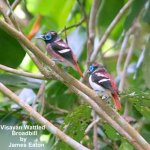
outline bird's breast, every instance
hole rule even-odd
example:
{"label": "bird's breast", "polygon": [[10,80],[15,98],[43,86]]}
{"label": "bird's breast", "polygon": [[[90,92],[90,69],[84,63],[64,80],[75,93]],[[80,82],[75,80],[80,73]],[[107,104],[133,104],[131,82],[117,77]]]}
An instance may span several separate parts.
{"label": "bird's breast", "polygon": [[90,86],[94,89],[93,90],[101,92],[104,92],[105,90],[103,87],[92,81],[92,76],[91,74],[89,78],[89,82]]}

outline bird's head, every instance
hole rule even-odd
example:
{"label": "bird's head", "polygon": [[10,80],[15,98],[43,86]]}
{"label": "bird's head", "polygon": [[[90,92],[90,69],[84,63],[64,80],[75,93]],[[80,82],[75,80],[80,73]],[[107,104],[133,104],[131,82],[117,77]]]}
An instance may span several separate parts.
{"label": "bird's head", "polygon": [[100,69],[104,69],[104,66],[102,64],[94,63],[90,65],[88,69],[88,73],[90,74],[94,72],[95,70]]}
{"label": "bird's head", "polygon": [[50,43],[54,41],[59,38],[58,34],[54,31],[49,31],[49,32],[42,34],[36,37],[36,38],[44,40],[46,43]]}

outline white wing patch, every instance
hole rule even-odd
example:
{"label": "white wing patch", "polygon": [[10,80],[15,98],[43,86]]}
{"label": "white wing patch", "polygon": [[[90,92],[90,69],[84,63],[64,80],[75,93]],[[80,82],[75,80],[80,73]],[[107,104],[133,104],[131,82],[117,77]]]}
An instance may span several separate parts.
{"label": "white wing patch", "polygon": [[97,82],[100,83],[105,82],[111,80],[109,79],[102,79],[99,81]]}
{"label": "white wing patch", "polygon": [[101,77],[99,76],[107,78],[106,76],[101,73],[97,72],[94,74],[98,76]]}
{"label": "white wing patch", "polygon": [[105,90],[103,87],[97,84],[92,81],[92,76],[89,77],[89,82],[91,86],[95,91],[104,92]]}
{"label": "white wing patch", "polygon": [[57,51],[62,54],[70,51],[70,49],[64,49],[62,50]]}

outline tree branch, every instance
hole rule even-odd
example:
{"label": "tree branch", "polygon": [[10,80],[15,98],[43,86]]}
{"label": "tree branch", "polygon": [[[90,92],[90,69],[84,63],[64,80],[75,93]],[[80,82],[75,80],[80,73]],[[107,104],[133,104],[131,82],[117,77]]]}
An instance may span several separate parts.
{"label": "tree branch", "polygon": [[[120,52],[120,57],[118,59],[118,63],[117,61],[118,67],[117,65],[118,69],[118,72],[121,77],[121,80],[119,86],[119,91],[121,91],[122,93],[125,81],[126,71],[129,64],[130,60],[132,56],[133,51],[136,44],[136,38],[134,34],[135,34],[134,32],[137,31],[138,25],[137,21],[135,21],[131,28],[129,30],[126,34],[122,47],[121,51]],[[129,37],[133,32],[132,40],[132,43],[129,49],[125,62],[124,67],[122,72],[121,70],[121,66],[120,68],[121,63],[120,65],[122,58],[123,52],[125,51]]]}
{"label": "tree branch", "polygon": [[11,11],[12,10],[14,10],[21,1],[22,0],[15,0],[11,6],[11,9],[10,11],[9,9],[9,13],[8,11],[7,14],[9,17],[11,15]]}
{"label": "tree branch", "polygon": [[67,135],[60,130],[47,120],[43,117],[37,112],[29,105],[23,102],[22,101],[18,96],[11,91],[1,83],[0,84],[0,91],[1,91],[10,98],[21,107],[32,117],[42,125],[45,125],[46,129],[56,136],[69,145],[75,149],[79,150],[83,149],[81,150],[89,150],[89,149],[85,147]]}
{"label": "tree branch", "polygon": [[44,75],[40,74],[35,74],[27,72],[20,70],[15,69],[5,66],[1,64],[0,65],[0,69],[5,71],[19,75],[33,78],[45,80],[45,79]]}
{"label": "tree branch", "polygon": [[85,20],[85,18],[82,18],[79,22],[70,26],[66,27],[57,33],[60,34],[72,28],[80,26]]}
{"label": "tree branch", "polygon": [[91,55],[94,49],[94,44],[95,32],[96,22],[96,18],[99,6],[100,6],[101,0],[93,0],[93,4],[92,4],[89,20],[88,36],[89,35],[87,43],[88,53],[89,51],[88,59],[87,59],[88,61],[87,62],[89,63]]}
{"label": "tree branch", "polygon": [[108,37],[114,28],[121,18],[123,16],[130,6],[132,4],[133,0],[129,0],[123,7],[119,12],[112,22],[111,23],[107,29],[99,42],[98,46],[96,47],[91,56],[90,61],[91,62],[93,62],[96,58],[97,54],[99,50],[99,48],[100,50],[106,41]]}
{"label": "tree branch", "polygon": [[[97,130],[97,124],[96,122],[93,126],[93,140],[94,150],[98,150],[99,149],[98,146],[98,138],[97,135],[98,137],[97,133],[98,135]],[[95,121],[97,117],[97,115],[95,111],[93,113],[93,121]]]}
{"label": "tree branch", "polygon": [[[7,32],[15,38],[23,43],[26,47],[32,51],[32,53],[44,63],[48,66],[49,66],[51,70],[50,71],[58,80],[63,81],[65,82],[63,83],[70,87],[75,87],[80,91],[84,93],[92,99],[97,103],[99,107],[98,108],[103,110],[105,114],[107,113],[110,117],[114,119],[114,123],[116,121],[119,125],[119,127],[122,127],[130,136],[134,140],[133,144],[135,141],[145,150],[150,149],[150,147],[149,145],[141,135],[131,126],[116,112],[102,101],[94,91],[90,89],[82,83],[77,80],[67,73],[65,72],[56,65],[51,59],[46,56],[34,45],[20,32],[19,32],[6,23],[1,20],[0,21],[0,28],[1,28]],[[122,134],[119,129],[118,132]],[[98,110],[95,111],[98,113]]]}

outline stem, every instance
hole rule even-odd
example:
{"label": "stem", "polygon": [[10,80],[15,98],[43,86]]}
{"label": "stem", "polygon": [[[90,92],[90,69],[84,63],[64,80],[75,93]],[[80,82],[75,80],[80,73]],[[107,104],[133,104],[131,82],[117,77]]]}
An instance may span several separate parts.
{"label": "stem", "polygon": [[[94,150],[98,150],[98,143],[97,130],[97,123],[95,123],[93,127],[93,140]],[[93,116],[93,121],[95,121],[97,117],[97,115],[95,111],[92,113],[94,113]]]}
{"label": "stem", "polygon": [[89,20],[89,24],[88,35],[89,35],[88,37],[87,46],[89,54],[88,57],[87,62],[89,63],[91,55],[93,51],[94,47],[95,30],[96,24],[96,18],[99,6],[101,5],[99,5],[101,2],[101,0],[93,0],[93,3],[91,9]]}
{"label": "stem", "polygon": [[67,135],[60,130],[56,127],[50,122],[43,117],[37,112],[29,105],[23,102],[22,101],[18,96],[11,91],[1,83],[0,84],[0,91],[1,91],[10,98],[21,107],[32,117],[42,125],[45,125],[46,129],[56,136],[69,145],[75,149],[79,150],[83,149],[81,150],[89,150],[89,149],[85,147]]}
{"label": "stem", "polygon": [[5,66],[1,64],[0,65],[0,69],[5,71],[19,75],[33,78],[45,80],[45,79],[44,75],[40,74],[35,74],[27,72],[20,70],[15,69]]}
{"label": "stem", "polygon": [[108,37],[116,25],[120,20],[125,13],[128,9],[132,3],[133,1],[134,0],[129,0],[122,8],[114,19],[108,27],[104,34],[99,42],[98,46],[96,48],[93,52],[91,56],[90,62],[93,62],[95,60],[99,50],[99,48],[100,50],[106,41]]}
{"label": "stem", "polygon": [[133,35],[133,40],[130,48],[128,52],[126,60],[124,66],[123,72],[121,74],[121,80],[119,86],[119,91],[123,92],[121,91],[123,91],[124,83],[125,83],[126,71],[131,58],[135,45],[136,44],[135,35]]}
{"label": "stem", "polygon": [[[56,65],[51,59],[46,56],[34,45],[20,32],[19,32],[6,23],[0,20],[0,28],[1,28],[7,32],[15,38],[23,43],[26,47],[32,51],[32,53],[44,63],[48,66],[49,66],[51,70],[51,74],[53,74],[58,80],[62,81],[63,78],[64,84],[65,84],[70,87],[72,86],[76,88],[80,91],[84,93],[96,102],[99,107],[98,108],[103,110],[105,114],[107,113],[110,117],[114,119],[114,123],[116,121],[119,125],[119,127],[121,127],[134,139],[134,143],[135,141],[145,150],[150,149],[150,146],[140,134],[131,126],[115,111],[99,98],[95,92],[87,87],[87,86],[77,80],[67,73],[65,72]],[[116,130],[120,133],[121,133],[120,130]],[[98,111],[97,109],[96,113]]]}

